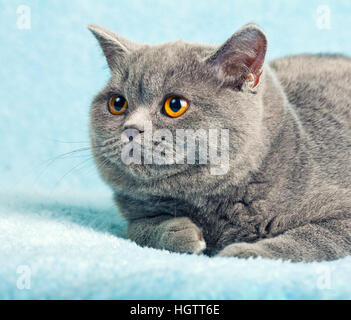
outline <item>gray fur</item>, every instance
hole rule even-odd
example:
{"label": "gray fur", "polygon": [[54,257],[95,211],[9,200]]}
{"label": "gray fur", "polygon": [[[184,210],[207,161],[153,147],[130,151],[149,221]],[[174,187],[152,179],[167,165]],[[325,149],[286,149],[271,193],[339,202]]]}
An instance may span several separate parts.
{"label": "gray fur", "polygon": [[[257,87],[251,89],[246,77],[254,68],[258,56],[263,57],[268,43],[263,31],[254,25],[247,25],[236,33],[221,47],[187,43],[182,41],[152,46],[133,43],[97,26],[89,26],[102,46],[111,70],[111,78],[107,85],[94,99],[91,110],[91,142],[96,164],[103,179],[113,189],[115,200],[121,212],[130,222],[129,237],[140,245],[166,249],[177,252],[204,253],[211,255],[245,257],[262,257],[295,261],[320,261],[340,258],[351,254],[351,59],[342,56],[330,55],[300,55],[279,59],[263,66],[263,73]],[[210,175],[209,165],[125,165],[119,160],[122,146],[121,135],[127,123],[140,129],[146,120],[152,121],[154,129],[167,128],[174,132],[178,128],[230,128],[230,167],[227,175]],[[182,95],[191,101],[191,105],[185,114],[178,118],[169,118],[160,112],[164,96],[171,93]],[[127,112],[120,116],[111,115],[106,108],[111,93],[122,93],[129,103]]]}

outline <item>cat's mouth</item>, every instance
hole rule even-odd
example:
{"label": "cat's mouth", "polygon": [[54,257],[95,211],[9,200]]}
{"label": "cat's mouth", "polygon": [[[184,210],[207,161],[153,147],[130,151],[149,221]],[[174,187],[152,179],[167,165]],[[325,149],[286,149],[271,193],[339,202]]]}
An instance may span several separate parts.
{"label": "cat's mouth", "polygon": [[132,163],[128,165],[125,164],[116,158],[106,158],[102,157],[100,162],[104,165],[108,165],[110,168],[114,166],[116,170],[116,172],[121,170],[126,174],[134,177],[140,180],[155,181],[162,179],[166,179],[177,175],[186,173],[190,168],[186,165],[166,165],[144,164],[138,164]]}
{"label": "cat's mouth", "polygon": [[[148,163],[143,155],[141,158],[141,162],[136,163],[132,162],[133,163],[128,163],[124,162],[121,158],[112,160],[118,167],[129,174],[133,175],[140,179],[141,178],[147,180],[161,179],[168,178],[175,175],[188,171],[190,167],[186,164],[179,164],[171,163],[173,164],[162,163],[163,159],[159,159],[155,161],[156,163]],[[130,156],[131,155],[134,150],[130,152]]]}
{"label": "cat's mouth", "polygon": [[139,179],[150,180],[155,180],[164,179],[178,174],[185,173],[191,169],[192,172],[199,170],[204,166],[196,163],[198,156],[195,156],[195,163],[189,163],[186,154],[182,154],[183,158],[179,156],[179,153],[176,148],[165,143],[155,142],[150,146],[139,144],[138,143],[130,144],[123,143],[119,140],[115,139],[112,143],[105,144],[105,146],[96,150],[95,154],[99,160],[99,162],[102,166],[108,162],[110,167],[115,166],[116,170],[120,170]]}

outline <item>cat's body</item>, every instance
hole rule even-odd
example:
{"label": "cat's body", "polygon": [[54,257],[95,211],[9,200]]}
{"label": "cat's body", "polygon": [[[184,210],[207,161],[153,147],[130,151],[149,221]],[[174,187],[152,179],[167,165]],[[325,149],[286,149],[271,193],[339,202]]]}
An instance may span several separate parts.
{"label": "cat's body", "polygon": [[[129,236],[139,244],[182,252],[205,252],[211,255],[246,257],[255,256],[288,259],[295,261],[331,260],[351,254],[351,60],[341,56],[318,56],[304,55],[279,59],[264,66],[262,77],[260,73],[266,48],[261,31],[252,25],[241,30],[219,49],[210,46],[185,44],[181,42],[154,47],[135,48],[127,59],[123,53],[124,70],[112,57],[112,39],[104,40],[115,35],[105,30],[92,27],[106,54],[113,76],[108,86],[95,99],[92,110],[92,146],[103,178],[114,189],[116,202],[124,216],[130,221]],[[178,128],[228,128],[230,132],[230,167],[225,175],[211,175],[208,166],[183,165],[184,170],[178,170],[177,165],[156,167],[138,166],[126,167],[106,154],[106,143],[117,145],[114,133],[119,139],[126,123],[135,125],[148,119],[156,126],[170,128],[171,132]],[[155,112],[161,107],[155,102],[167,93],[180,93],[193,101],[194,107],[178,119],[164,119]],[[117,89],[127,95],[133,110],[123,119],[114,120],[100,110],[109,93]],[[249,86],[246,79],[249,71],[256,77],[254,86]],[[249,51],[250,62],[241,56],[243,50]],[[121,57],[119,50],[114,55]]]}

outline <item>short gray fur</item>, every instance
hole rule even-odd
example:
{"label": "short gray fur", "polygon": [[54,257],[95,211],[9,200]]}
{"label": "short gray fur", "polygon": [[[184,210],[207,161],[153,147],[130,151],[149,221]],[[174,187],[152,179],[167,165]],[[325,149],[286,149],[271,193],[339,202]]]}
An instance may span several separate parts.
{"label": "short gray fur", "polygon": [[[282,58],[262,65],[267,46],[266,36],[258,26],[250,24],[239,30],[221,47],[188,43],[181,41],[152,46],[134,43],[98,26],[88,26],[101,45],[111,71],[111,77],[107,85],[94,99],[91,110],[91,143],[96,163],[102,178],[113,190],[116,204],[129,222],[128,236],[140,245],[180,252],[239,257],[259,257],[297,261],[320,261],[337,259],[351,254],[351,59],[337,55],[301,55]],[[167,128],[174,132],[178,128],[230,128],[230,169],[226,175],[210,175],[209,165],[124,165],[120,160],[122,144],[121,135],[126,126],[141,129],[145,121],[152,121],[154,129]],[[169,94],[180,94],[192,102],[186,113],[178,118],[169,118],[161,112],[164,97]],[[121,93],[129,102],[127,113],[120,116],[111,115],[106,108],[111,93]],[[250,88],[247,75],[262,69],[263,73],[256,88]]]}

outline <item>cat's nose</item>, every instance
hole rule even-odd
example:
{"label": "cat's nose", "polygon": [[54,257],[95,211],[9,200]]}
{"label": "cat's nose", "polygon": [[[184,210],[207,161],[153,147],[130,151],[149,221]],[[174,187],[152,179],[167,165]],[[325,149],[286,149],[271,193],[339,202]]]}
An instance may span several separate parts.
{"label": "cat's nose", "polygon": [[144,107],[139,107],[133,112],[129,116],[124,124],[124,133],[131,142],[138,134],[144,132],[145,126],[148,121],[150,121],[150,117],[148,109]]}
{"label": "cat's nose", "polygon": [[136,126],[125,126],[124,129],[125,129],[124,132],[127,137],[129,141],[131,141],[138,135],[143,132],[144,132],[143,128]]}

